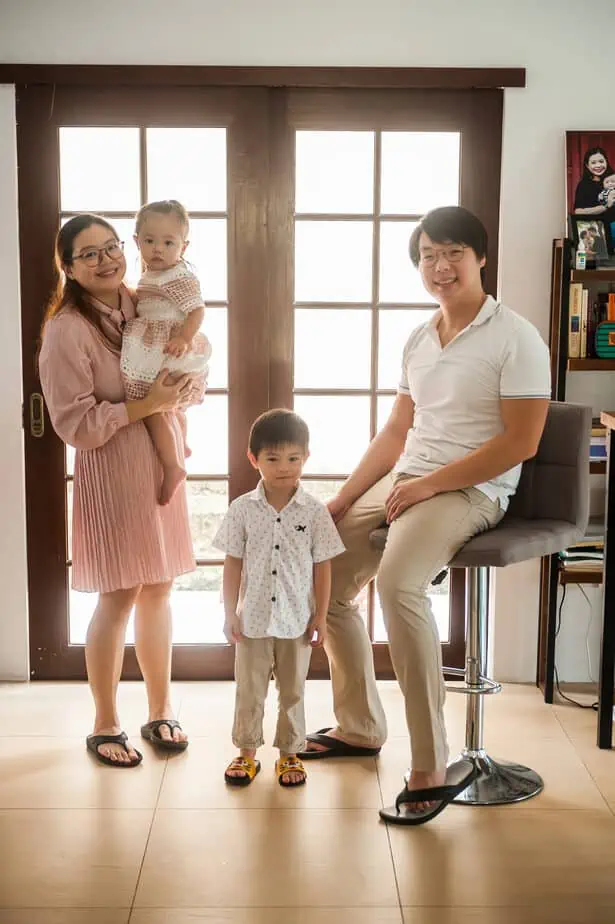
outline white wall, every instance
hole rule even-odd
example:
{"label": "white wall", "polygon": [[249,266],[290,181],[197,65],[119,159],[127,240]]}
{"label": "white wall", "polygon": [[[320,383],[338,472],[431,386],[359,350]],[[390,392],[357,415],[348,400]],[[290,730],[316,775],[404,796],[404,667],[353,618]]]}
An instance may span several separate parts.
{"label": "white wall", "polygon": [[[526,66],[527,89],[506,90],[501,213],[501,298],[532,321],[547,335],[551,239],[565,230],[564,161],[563,135],[566,129],[615,129],[612,98],[613,31],[615,16],[614,0],[594,0],[590,7],[571,0],[399,0],[312,0],[308,3],[289,0],[174,0],[130,0],[117,14],[71,0],[0,0],[0,61],[32,63],[402,66]],[[535,672],[538,564],[531,563],[502,571],[497,577],[497,615],[492,633],[495,669],[501,679],[532,680]],[[10,139],[14,126],[12,110],[4,108],[0,115],[0,184],[10,183],[15,171]],[[25,618],[23,569],[14,571],[11,561],[0,561],[4,583],[21,603],[10,619],[20,627]],[[13,459],[4,488],[13,499],[22,486],[21,463]],[[7,545],[23,549],[23,516],[11,517]],[[15,289],[6,306],[14,336],[18,307]],[[3,249],[0,257],[14,277],[14,242],[11,253]],[[12,241],[17,229],[11,209],[3,233]],[[0,400],[2,419],[14,409],[14,395],[7,407],[4,395]],[[585,679],[585,662],[579,661],[579,679]]]}
{"label": "white wall", "polygon": [[23,447],[21,419],[22,383],[18,232],[17,215],[17,182],[15,112],[14,89],[0,85],[0,202],[2,210],[0,225],[0,277],[4,294],[0,318],[0,342],[3,346],[2,385],[0,389],[0,428],[2,451],[0,486],[0,586],[1,590],[0,617],[0,679],[21,680],[28,678],[27,562],[26,557]]}

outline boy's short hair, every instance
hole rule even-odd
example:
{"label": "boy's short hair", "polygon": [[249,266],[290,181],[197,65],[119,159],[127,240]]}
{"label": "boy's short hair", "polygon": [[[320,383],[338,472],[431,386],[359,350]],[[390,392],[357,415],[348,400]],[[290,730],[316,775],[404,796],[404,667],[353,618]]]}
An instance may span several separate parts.
{"label": "boy's short hair", "polygon": [[277,408],[268,411],[260,415],[252,425],[249,438],[249,450],[256,458],[261,451],[291,444],[299,446],[306,454],[309,447],[309,430],[304,420],[295,413],[287,409]]}
{"label": "boy's short hair", "polygon": [[486,229],[481,221],[470,211],[460,206],[447,206],[434,209],[427,213],[417,225],[411,236],[409,246],[410,257],[414,266],[418,267],[420,260],[419,244],[421,235],[424,231],[435,243],[452,243],[463,244],[472,249],[479,260],[487,255],[488,238]]}

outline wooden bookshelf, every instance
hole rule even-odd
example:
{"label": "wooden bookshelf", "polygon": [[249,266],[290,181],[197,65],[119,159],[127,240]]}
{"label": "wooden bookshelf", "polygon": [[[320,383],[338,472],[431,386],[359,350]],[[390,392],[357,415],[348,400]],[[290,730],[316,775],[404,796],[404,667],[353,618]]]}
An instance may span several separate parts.
{"label": "wooden bookshelf", "polygon": [[569,371],[577,371],[610,372],[615,371],[615,359],[611,360],[610,359],[582,358],[578,359],[568,359],[567,367]]}
{"label": "wooden bookshelf", "polygon": [[579,270],[571,270],[571,281],[574,282],[615,282],[615,268],[611,268],[607,269]]}
{"label": "wooden bookshelf", "polygon": [[602,584],[603,576],[602,568],[589,569],[585,570],[577,569],[567,569],[560,566],[559,573],[559,582],[561,585],[574,584]]}

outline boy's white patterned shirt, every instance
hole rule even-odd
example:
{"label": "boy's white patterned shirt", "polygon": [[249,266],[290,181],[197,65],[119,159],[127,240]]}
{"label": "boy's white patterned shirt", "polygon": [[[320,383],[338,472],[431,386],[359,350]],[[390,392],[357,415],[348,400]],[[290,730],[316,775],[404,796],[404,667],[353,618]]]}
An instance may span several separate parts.
{"label": "boy's white patterned shirt", "polygon": [[212,544],[227,554],[243,561],[241,585],[238,608],[243,635],[253,638],[271,637],[282,638],[298,638],[305,632],[313,611],[313,564],[331,559],[345,550],[329,511],[324,504],[305,491],[301,484],[286,506],[279,512],[268,503],[262,480],[255,490],[239,497],[232,502]]}

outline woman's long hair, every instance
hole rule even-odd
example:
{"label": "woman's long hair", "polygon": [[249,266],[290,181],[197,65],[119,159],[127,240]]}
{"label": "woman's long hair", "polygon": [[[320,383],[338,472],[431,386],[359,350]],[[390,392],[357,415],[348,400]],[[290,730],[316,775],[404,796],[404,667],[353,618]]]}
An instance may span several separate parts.
{"label": "woman's long hair", "polygon": [[583,160],[583,178],[589,179],[595,182],[600,181],[600,178],[596,178],[594,174],[589,169],[588,164],[589,160],[593,155],[598,154],[602,155],[604,157],[606,164],[606,169],[602,177],[615,172],[609,162],[609,158],[607,152],[601,147],[597,146],[586,150]]}
{"label": "woman's long hair", "polygon": [[57,285],[47,305],[41,329],[41,341],[46,323],[66,308],[77,311],[97,330],[105,343],[112,349],[116,349],[115,345],[110,341],[103,327],[100,314],[92,304],[88,291],[76,281],[65,274],[64,267],[72,265],[73,259],[73,249],[75,238],[83,231],[94,225],[106,228],[115,239],[120,241],[116,230],[106,219],[91,213],[83,213],[67,221],[58,231],[55,244],[55,265],[58,278]]}

